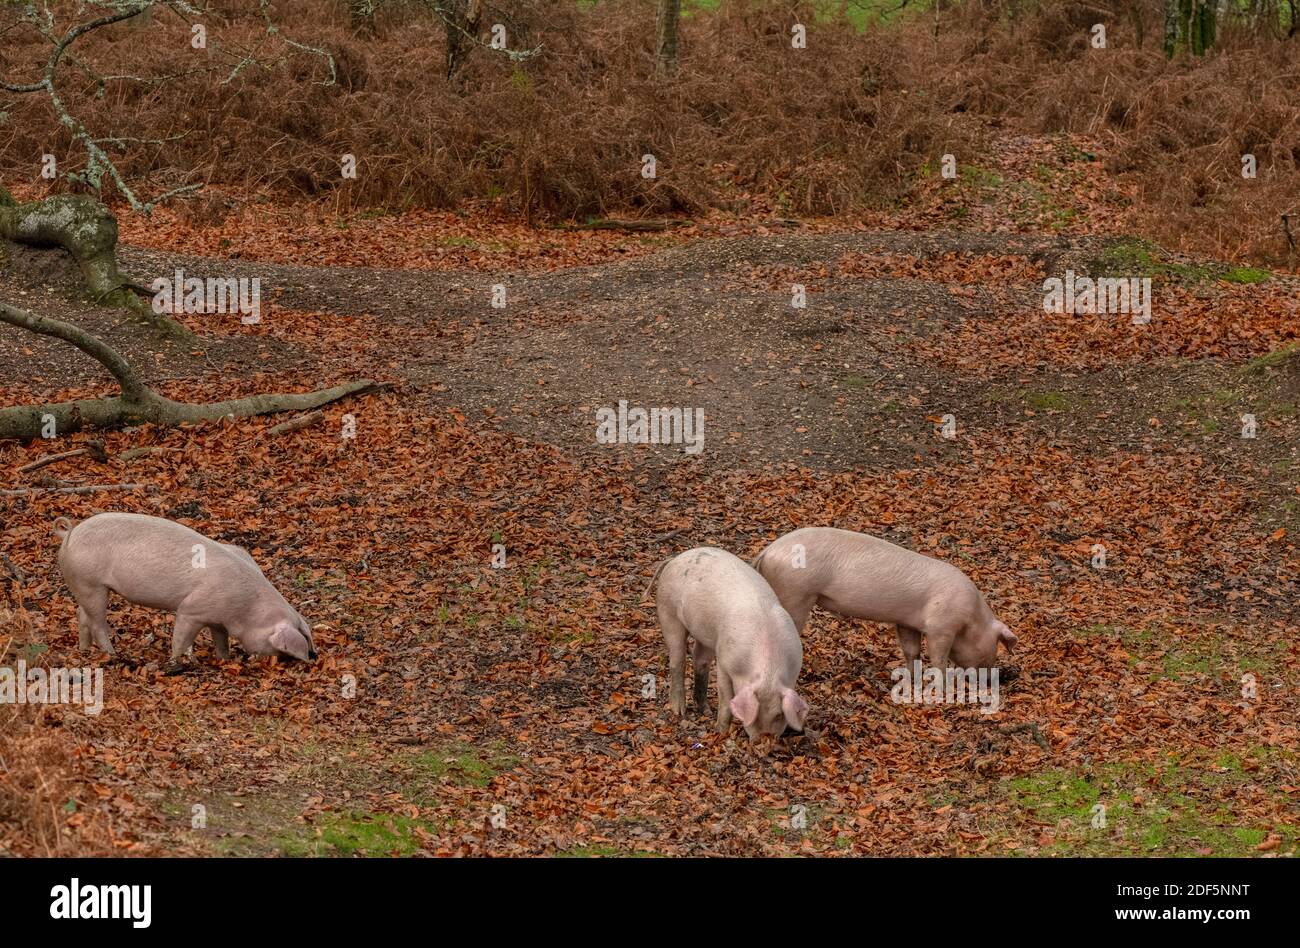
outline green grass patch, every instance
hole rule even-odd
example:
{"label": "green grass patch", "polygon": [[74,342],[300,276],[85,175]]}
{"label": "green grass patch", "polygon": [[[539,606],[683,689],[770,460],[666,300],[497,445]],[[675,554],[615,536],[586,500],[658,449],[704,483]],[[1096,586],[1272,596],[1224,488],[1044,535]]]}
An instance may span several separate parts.
{"label": "green grass patch", "polygon": [[499,742],[485,748],[480,748],[467,744],[454,744],[442,749],[423,751],[406,758],[402,763],[413,769],[418,776],[439,782],[447,780],[457,785],[487,787],[496,776],[517,766],[520,762],[519,758],[506,752]]}
{"label": "green grass patch", "polygon": [[1129,667],[1145,665],[1150,683],[1162,679],[1181,681],[1198,677],[1222,677],[1236,679],[1247,673],[1271,673],[1283,667],[1288,643],[1276,639],[1256,638],[1235,638],[1224,635],[1222,629],[1212,626],[1171,629],[1137,629],[1120,626],[1093,624],[1076,628],[1073,635],[1082,640],[1109,639],[1121,645],[1129,654]]}
{"label": "green grass patch", "polygon": [[[1184,420],[1197,423],[1205,433],[1225,431],[1233,436],[1242,425],[1241,416],[1248,413],[1255,415],[1262,429],[1265,420],[1294,417],[1300,413],[1300,399],[1294,386],[1300,383],[1300,345],[1285,346],[1255,358],[1234,369],[1223,371],[1219,385],[1208,380],[1183,386],[1184,394],[1165,396],[1158,411],[1182,415]],[[1282,370],[1286,375],[1269,378],[1276,370]]]}
{"label": "green grass patch", "polygon": [[356,213],[355,219],[360,220],[371,220],[391,216],[397,212],[395,210],[385,207],[377,207],[363,210]]}
{"label": "green grass patch", "polygon": [[1134,238],[1125,238],[1109,244],[1087,266],[1092,277],[1144,277],[1159,281],[1174,281],[1188,283],[1223,281],[1239,284],[1255,284],[1270,279],[1272,272],[1260,268],[1244,267],[1218,263],[1184,264],[1169,262],[1160,247],[1150,241]]}
{"label": "green grass patch", "polygon": [[1027,407],[1036,411],[1065,411],[1070,409],[1074,404],[1070,397],[1064,393],[1055,391],[1041,391],[1037,392],[1028,392],[1023,395],[1023,401]]}
{"label": "green grass patch", "polygon": [[[898,0],[815,0],[812,4],[813,14],[813,23],[830,23],[841,17],[859,33],[873,25],[892,22],[921,14],[931,8],[931,0],[917,0],[901,6]],[[720,7],[722,0],[683,0],[681,7],[681,17],[685,19],[695,16],[709,15]],[[598,0],[578,0],[579,7],[589,9],[598,6]]]}
{"label": "green grass patch", "polygon": [[1271,277],[1271,272],[1263,268],[1249,267],[1231,267],[1221,274],[1219,279],[1232,283],[1245,284],[1255,284],[1263,282]]}
{"label": "green grass patch", "polygon": [[1264,375],[1268,370],[1280,367],[1289,363],[1300,353],[1300,345],[1294,344],[1289,344],[1251,360],[1243,367],[1243,373],[1250,375]]}
{"label": "green grass patch", "polygon": [[[1044,220],[1052,229],[1059,230],[1067,226],[1078,215],[1074,209],[1063,206],[1049,193],[1041,187],[1031,182],[1015,182],[1012,187],[1013,192],[1024,197],[1025,206],[1014,211],[1014,220],[1023,225],[1031,225]],[[1043,165],[1039,165],[1035,176],[1041,180],[1050,182],[1060,176]],[[1066,178],[1074,177],[1067,174]]]}
{"label": "green grass patch", "polygon": [[978,165],[958,165],[958,178],[962,184],[975,188],[994,188],[1001,187],[1005,182],[1003,176],[991,170]]}
{"label": "green grass patch", "polygon": [[1240,413],[1237,409],[1248,401],[1246,393],[1242,388],[1223,386],[1177,397],[1168,402],[1165,408],[1180,413],[1198,424],[1206,434],[1222,431],[1225,426],[1225,419],[1236,422]]}
{"label": "green grass patch", "polygon": [[436,834],[438,828],[432,823],[395,814],[381,814],[355,811],[346,813],[329,813],[321,815],[314,827],[314,835],[285,834],[276,839],[277,848],[286,856],[411,856],[422,849],[418,830]]}
{"label": "green grass patch", "polygon": [[1139,239],[1124,239],[1108,245],[1097,258],[1090,262],[1089,271],[1098,276],[1112,276],[1164,277],[1166,273],[1164,265],[1158,262],[1159,248],[1151,242]]}
{"label": "green grass patch", "polygon": [[[1156,763],[1110,763],[1078,771],[1051,769],[1001,782],[997,793],[1032,820],[1036,835],[1046,833],[1052,841],[1033,848],[1040,854],[1079,856],[1256,856],[1255,847],[1273,833],[1282,836],[1280,852],[1294,852],[1298,832],[1272,816],[1241,817],[1231,803],[1236,794],[1283,779],[1296,754],[1262,746],[1239,755],[1222,752],[1212,760],[1202,751],[1184,755],[1172,752]],[[1269,791],[1284,813],[1287,795],[1280,790]],[[1005,829],[997,835],[1012,837]]]}

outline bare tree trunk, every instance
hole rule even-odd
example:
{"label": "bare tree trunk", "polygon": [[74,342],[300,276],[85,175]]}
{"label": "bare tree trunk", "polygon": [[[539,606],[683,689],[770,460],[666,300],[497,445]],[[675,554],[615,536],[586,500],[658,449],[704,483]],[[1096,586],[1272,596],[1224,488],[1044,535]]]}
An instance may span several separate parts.
{"label": "bare tree trunk", "polygon": [[39,202],[15,203],[0,208],[0,237],[19,243],[43,247],[60,247],[68,251],[80,268],[88,290],[100,301],[125,287],[125,282],[118,270],[115,253],[118,231],[115,219],[105,206],[87,197],[78,195],[57,195]]}
{"label": "bare tree trunk", "polygon": [[104,204],[84,195],[57,195],[41,201],[17,203],[6,190],[0,187],[0,238],[31,246],[62,248],[70,254],[79,267],[87,289],[97,304],[127,306],[137,318],[167,335],[189,339],[193,335],[181,324],[145,305],[131,288],[131,283],[119,271],[116,256],[118,230],[115,218]]}
{"label": "bare tree trunk", "polygon": [[0,303],[0,321],[43,335],[61,339],[100,362],[117,381],[121,393],[115,397],[0,409],[0,439],[31,440],[42,436],[50,421],[60,437],[86,428],[112,428],[144,424],[174,426],[189,422],[308,410],[351,396],[374,391],[385,387],[370,380],[360,380],[317,391],[298,394],[262,394],[220,402],[196,404],[173,401],[151,390],[127,360],[97,337],[72,324],[48,317],[43,317]]}
{"label": "bare tree trunk", "polygon": [[1135,44],[1140,51],[1143,48],[1145,36],[1145,29],[1144,10],[1141,4],[1135,2],[1129,7],[1130,18],[1133,24],[1135,36]]}
{"label": "bare tree trunk", "polygon": [[1217,0],[1163,0],[1164,36],[1164,49],[1166,56],[1171,57],[1186,52],[1199,56],[1204,54],[1214,47],[1217,37]]}
{"label": "bare tree trunk", "polygon": [[479,30],[482,13],[482,0],[437,0],[436,10],[444,25],[447,49],[446,74],[448,79],[455,77],[473,47]]}
{"label": "bare tree trunk", "polygon": [[663,73],[674,73],[678,66],[679,27],[681,0],[659,0],[657,24],[657,68]]}

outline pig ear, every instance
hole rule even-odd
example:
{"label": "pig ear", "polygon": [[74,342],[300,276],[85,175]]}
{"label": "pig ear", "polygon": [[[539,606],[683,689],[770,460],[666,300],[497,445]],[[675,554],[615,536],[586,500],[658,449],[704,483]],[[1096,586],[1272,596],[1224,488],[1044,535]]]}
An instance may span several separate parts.
{"label": "pig ear", "polygon": [[787,723],[793,730],[802,731],[809,707],[805,701],[792,689],[787,688],[783,691],[782,700],[782,709]]}
{"label": "pig ear", "polygon": [[730,706],[732,713],[746,726],[753,724],[758,714],[758,704],[755,690],[751,687],[738,693],[731,699]]}
{"label": "pig ear", "polygon": [[999,631],[999,638],[1003,645],[1009,653],[1014,651],[1015,646],[1018,642],[1018,636],[1011,632],[1005,625],[1001,625]]}
{"label": "pig ear", "polygon": [[269,639],[270,643],[277,651],[287,654],[304,661],[309,660],[308,644],[304,636],[287,621],[280,621],[275,627]]}

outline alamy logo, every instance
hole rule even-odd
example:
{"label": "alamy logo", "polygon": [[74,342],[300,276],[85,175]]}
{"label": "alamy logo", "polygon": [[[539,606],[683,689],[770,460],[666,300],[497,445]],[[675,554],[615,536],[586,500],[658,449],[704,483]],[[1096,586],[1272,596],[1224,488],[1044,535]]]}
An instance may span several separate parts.
{"label": "alamy logo", "polygon": [[704,409],[700,408],[629,408],[626,400],[619,400],[618,408],[602,407],[596,411],[596,441],[601,444],[684,444],[686,454],[696,454],[703,448]]}
{"label": "alamy logo", "polygon": [[979,704],[982,713],[996,713],[1000,708],[1000,673],[998,668],[960,668],[952,667],[942,670],[934,666],[923,669],[922,663],[917,659],[910,667],[906,664],[891,671],[891,678],[895,683],[891,691],[891,698],[895,703],[910,704]]}
{"label": "alamy logo", "polygon": [[1066,270],[1065,278],[1051,277],[1043,282],[1044,298],[1043,307],[1045,312],[1054,313],[1097,315],[1105,314],[1131,314],[1134,326],[1149,323],[1151,319],[1151,278],[1101,278],[1077,277],[1073,270]]}
{"label": "alamy logo", "polygon": [[80,704],[87,715],[98,715],[103,707],[103,668],[28,668],[24,660],[18,660],[16,668],[0,667],[0,704]]}
{"label": "alamy logo", "polygon": [[151,885],[81,885],[78,878],[74,877],[69,885],[54,886],[50,893],[52,899],[50,914],[53,919],[132,919],[134,929],[148,928],[151,923]]}
{"label": "alamy logo", "polygon": [[154,293],[152,308],[155,313],[218,314],[240,313],[243,324],[255,324],[260,322],[260,278],[209,278],[186,277],[183,270],[176,269],[173,278],[159,277],[150,285]]}

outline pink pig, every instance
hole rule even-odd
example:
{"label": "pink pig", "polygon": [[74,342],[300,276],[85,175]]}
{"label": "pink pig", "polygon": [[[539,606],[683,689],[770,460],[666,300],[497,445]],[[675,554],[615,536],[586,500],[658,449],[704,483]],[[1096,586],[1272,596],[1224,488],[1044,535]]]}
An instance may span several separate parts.
{"label": "pink pig", "polygon": [[57,558],[61,571],[78,604],[77,613],[80,649],[87,650],[92,638],[107,654],[114,654],[106,612],[109,591],[115,592],[134,604],[175,613],[171,658],[173,664],[189,651],[200,629],[211,628],[217,655],[227,659],[231,633],[249,654],[278,654],[311,661],[317,657],[310,626],[266,578],[251,556],[238,546],[216,542],[174,521],[131,513],[101,513],[77,524],[60,516],[53,530],[63,541]]}
{"label": "pink pig", "polygon": [[922,637],[926,638],[931,664],[945,670],[950,662],[961,668],[994,667],[999,641],[1011,652],[1018,640],[1005,624],[995,618],[980,592],[962,571],[946,562],[907,550],[874,536],[834,528],[812,527],[795,530],[770,543],[753,562],[756,569],[766,578],[800,631],[815,604],[841,615],[896,625],[898,640],[909,669],[919,659]]}
{"label": "pink pig", "polygon": [[802,663],[802,649],[797,630],[766,581],[744,561],[721,549],[701,547],[680,554],[660,565],[650,586],[658,579],[657,613],[669,654],[670,706],[678,715],[685,714],[685,653],[688,633],[693,640],[694,700],[697,710],[706,708],[709,669],[716,656],[719,702],[717,726],[725,734],[735,714],[752,740],[761,735],[779,736],[787,726],[802,731],[809,706],[794,690]]}

